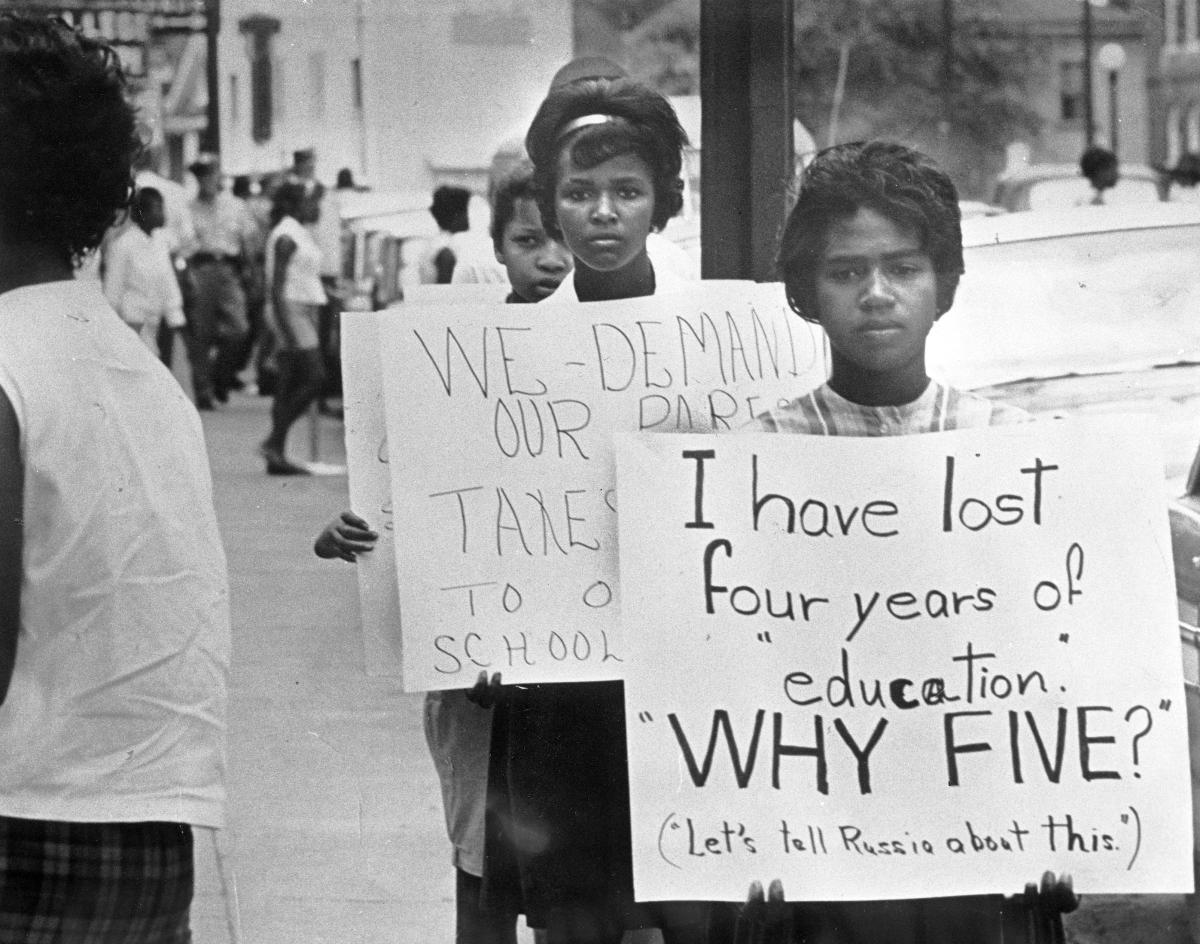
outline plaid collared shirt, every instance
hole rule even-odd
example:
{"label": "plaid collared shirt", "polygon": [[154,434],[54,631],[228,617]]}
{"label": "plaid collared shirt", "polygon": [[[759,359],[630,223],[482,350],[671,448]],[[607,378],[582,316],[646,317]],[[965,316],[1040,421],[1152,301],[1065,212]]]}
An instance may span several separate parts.
{"label": "plaid collared shirt", "polygon": [[1031,417],[1021,409],[992,401],[930,380],[924,392],[913,402],[897,406],[867,406],[852,402],[836,393],[827,383],[781,406],[758,415],[749,425],[749,429],[771,432],[847,436],[897,436],[1030,421]]}

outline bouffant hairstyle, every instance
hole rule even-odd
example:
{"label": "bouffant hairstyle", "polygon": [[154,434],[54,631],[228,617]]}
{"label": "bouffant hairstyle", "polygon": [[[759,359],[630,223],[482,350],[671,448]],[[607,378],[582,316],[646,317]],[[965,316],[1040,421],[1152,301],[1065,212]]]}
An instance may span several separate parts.
{"label": "bouffant hairstyle", "polygon": [[303,181],[295,180],[287,180],[279,185],[274,191],[270,216],[271,226],[277,225],[283,218],[288,216],[299,219],[304,205],[309,198],[309,189]]}
{"label": "bouffant hairstyle", "polygon": [[3,14],[0,18],[0,229],[8,241],[51,246],[74,266],[100,243],[106,231],[128,207],[133,189],[131,165],[142,146],[136,132],[134,111],[127,100],[125,80],[116,54],[102,41],[81,35],[56,18]]}
{"label": "bouffant hairstyle", "polygon": [[801,174],[796,202],[786,222],[780,242],[777,263],[790,307],[807,321],[819,322],[815,293],[816,280],[831,223],[854,216],[861,208],[869,208],[917,235],[922,250],[929,255],[936,276],[938,315],[950,309],[963,268],[961,217],[956,188],[947,174],[924,154],[897,143],[874,141],[839,145],[820,152]]}
{"label": "bouffant hairstyle", "polygon": [[532,163],[527,160],[518,163],[496,181],[493,193],[490,233],[495,248],[498,252],[502,245],[505,229],[515,215],[517,201],[523,199],[536,199],[537,193],[534,181],[534,169]]}
{"label": "bouffant hairstyle", "polygon": [[[556,220],[555,195],[561,155],[566,151],[575,165],[589,169],[613,157],[633,153],[642,158],[651,172],[655,197],[652,226],[657,232],[682,208],[682,151],[689,141],[672,106],[662,95],[642,84],[628,79],[591,78],[574,81],[552,89],[537,111],[526,136],[526,149],[535,166],[535,181],[546,230],[557,239],[562,237]],[[596,120],[573,127],[572,123],[584,117]]]}

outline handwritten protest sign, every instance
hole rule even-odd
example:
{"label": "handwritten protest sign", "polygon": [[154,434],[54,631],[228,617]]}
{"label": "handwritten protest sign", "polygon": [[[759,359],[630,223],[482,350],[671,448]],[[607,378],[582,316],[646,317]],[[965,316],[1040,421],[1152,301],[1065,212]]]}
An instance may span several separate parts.
{"label": "handwritten protest sign", "polygon": [[627,648],[626,695],[636,893],[640,899],[741,899],[750,880],[778,878],[807,900],[863,899],[1019,891],[1047,869],[1070,872],[1084,892],[1180,892],[1191,888],[1191,828],[1187,736],[1167,523],[1154,437],[1140,418],[1118,417],[891,438],[766,435],[617,437],[621,577]]}
{"label": "handwritten protest sign", "polygon": [[394,312],[344,312],[340,318],[345,442],[351,507],[379,533],[380,538],[373,552],[359,556],[356,566],[359,585],[366,671],[372,675],[398,675],[401,671],[401,632],[399,603],[395,574],[395,544],[380,355],[380,320],[399,316]]}
{"label": "handwritten protest sign", "polygon": [[472,684],[481,669],[501,673],[506,682],[620,678],[626,663],[618,622],[615,502],[611,434],[617,430],[677,431],[737,428],[779,397],[796,395],[824,378],[823,350],[818,333],[788,310],[779,285],[704,282],[690,292],[607,303],[469,306],[412,304],[402,317],[380,321],[400,606],[403,612],[404,684],[407,690],[459,688]]}

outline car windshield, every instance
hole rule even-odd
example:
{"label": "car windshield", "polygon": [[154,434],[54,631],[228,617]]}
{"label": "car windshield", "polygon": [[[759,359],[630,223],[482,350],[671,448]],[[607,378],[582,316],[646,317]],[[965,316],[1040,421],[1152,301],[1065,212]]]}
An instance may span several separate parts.
{"label": "car windshield", "polygon": [[932,373],[958,386],[972,388],[1024,379],[1124,371],[1200,360],[1200,224],[1087,234],[972,247],[965,250],[966,273],[962,278],[954,306],[930,335],[929,359]]}

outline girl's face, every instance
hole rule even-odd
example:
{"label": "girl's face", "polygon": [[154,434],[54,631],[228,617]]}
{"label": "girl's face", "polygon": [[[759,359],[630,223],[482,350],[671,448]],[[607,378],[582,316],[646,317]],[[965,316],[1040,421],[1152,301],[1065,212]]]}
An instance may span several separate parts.
{"label": "girl's face", "polygon": [[871,402],[890,389],[921,390],[925,381],[925,341],[938,316],[936,275],[930,257],[922,248],[917,234],[871,209],[862,207],[853,216],[834,221],[827,231],[825,248],[816,277],[816,302],[820,322],[830,340],[835,374],[863,388],[840,392],[860,402]]}
{"label": "girl's face", "polygon": [[650,232],[655,203],[653,181],[650,169],[642,158],[632,153],[617,155],[589,169],[579,168],[570,157],[569,148],[560,153],[555,200],[557,220],[565,242],[580,264],[604,273],[622,269],[645,253],[645,241]]}
{"label": "girl's face", "polygon": [[572,255],[563,245],[549,236],[543,227],[540,211],[534,198],[518,198],[513,204],[513,216],[504,227],[500,243],[495,252],[497,260],[505,266],[513,292],[527,302],[539,301],[553,293],[572,267]]}

